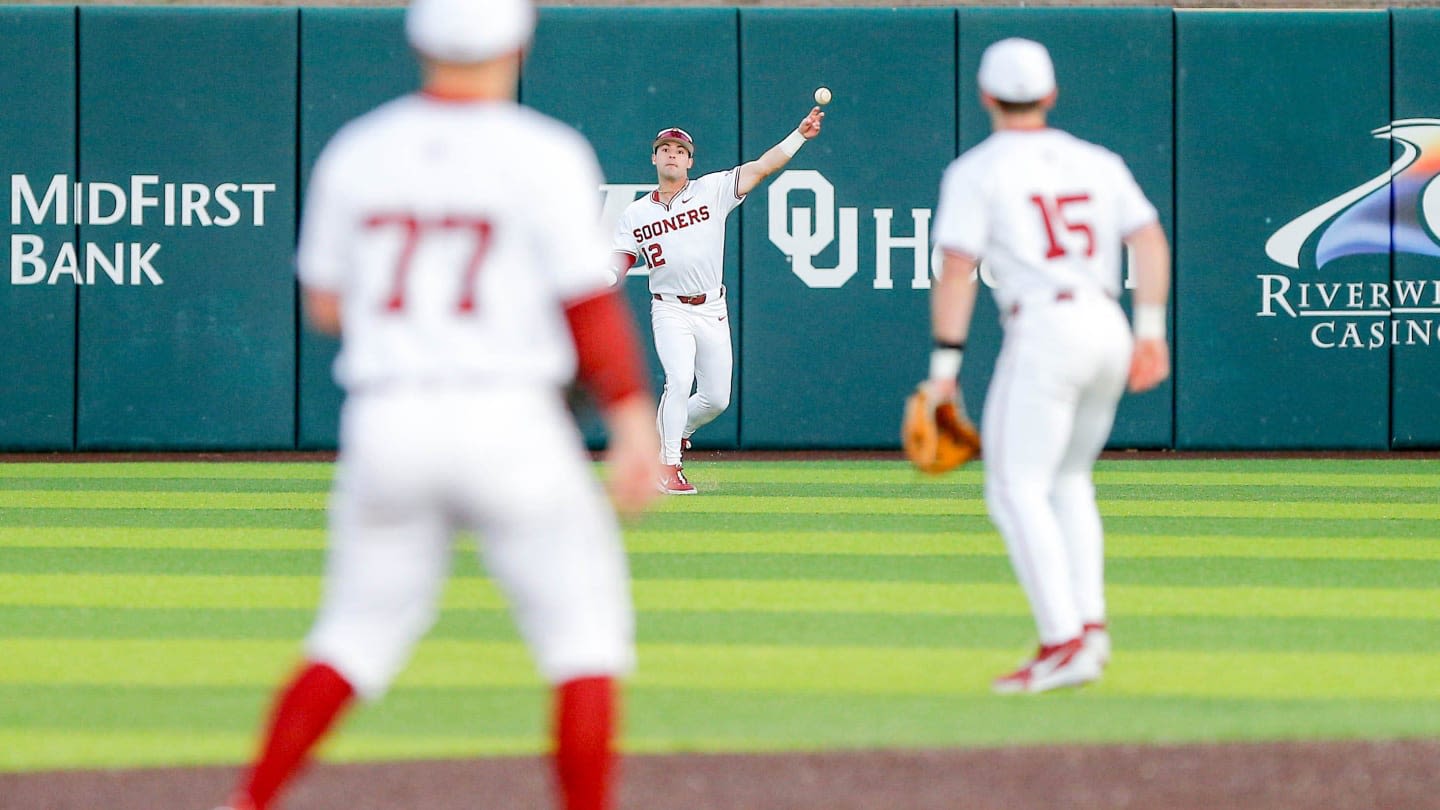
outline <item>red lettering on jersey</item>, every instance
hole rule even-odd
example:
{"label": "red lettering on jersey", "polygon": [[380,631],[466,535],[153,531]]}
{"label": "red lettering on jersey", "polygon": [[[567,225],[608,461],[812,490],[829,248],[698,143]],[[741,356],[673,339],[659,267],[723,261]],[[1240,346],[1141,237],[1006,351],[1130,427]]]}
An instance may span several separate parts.
{"label": "red lettering on jersey", "polygon": [[1056,221],[1069,232],[1082,234],[1086,239],[1085,257],[1093,257],[1096,245],[1094,230],[1088,222],[1077,222],[1067,217],[1064,208],[1068,205],[1087,202],[1091,199],[1088,192],[1058,196],[1050,201],[1040,195],[1032,195],[1030,199],[1040,211],[1049,244],[1046,255],[1047,260],[1065,256],[1068,251],[1059,242],[1055,226]]}
{"label": "red lettering on jersey", "polygon": [[670,217],[653,222],[632,230],[632,235],[638,243],[652,239],[669,232],[676,231],[695,224],[706,221],[710,218],[710,212],[707,206],[702,206],[697,209],[680,212]]}
{"label": "red lettering on jersey", "polygon": [[492,242],[493,225],[485,218],[449,216],[436,220],[422,220],[411,214],[374,214],[363,221],[367,228],[398,227],[404,232],[404,240],[396,260],[391,291],[384,305],[385,311],[398,312],[404,310],[406,284],[414,253],[421,239],[427,232],[460,230],[473,232],[475,238],[474,245],[460,271],[460,293],[457,308],[462,313],[474,312],[475,306],[475,290],[479,273]]}

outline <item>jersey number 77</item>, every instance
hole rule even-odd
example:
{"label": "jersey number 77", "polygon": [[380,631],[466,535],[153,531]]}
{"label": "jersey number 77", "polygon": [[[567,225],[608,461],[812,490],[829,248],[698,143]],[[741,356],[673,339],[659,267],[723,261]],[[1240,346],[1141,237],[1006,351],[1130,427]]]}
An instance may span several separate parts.
{"label": "jersey number 77", "polygon": [[489,220],[479,217],[450,216],[429,220],[422,220],[410,214],[382,214],[367,218],[365,224],[367,228],[395,227],[402,231],[404,240],[395,265],[392,288],[383,309],[390,312],[399,312],[405,308],[406,282],[417,246],[426,235],[441,231],[468,231],[474,235],[473,246],[461,271],[457,310],[462,313],[471,313],[476,309],[475,290],[480,271],[493,240],[493,226]]}

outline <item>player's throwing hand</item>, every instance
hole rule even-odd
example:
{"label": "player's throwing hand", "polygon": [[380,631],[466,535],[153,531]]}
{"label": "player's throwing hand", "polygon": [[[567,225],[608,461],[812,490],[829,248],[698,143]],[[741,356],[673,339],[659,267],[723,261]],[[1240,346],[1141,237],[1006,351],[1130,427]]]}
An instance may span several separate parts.
{"label": "player's throwing hand", "polygon": [[825,114],[818,106],[814,106],[797,128],[797,129],[805,139],[812,139],[820,133],[821,127]]}

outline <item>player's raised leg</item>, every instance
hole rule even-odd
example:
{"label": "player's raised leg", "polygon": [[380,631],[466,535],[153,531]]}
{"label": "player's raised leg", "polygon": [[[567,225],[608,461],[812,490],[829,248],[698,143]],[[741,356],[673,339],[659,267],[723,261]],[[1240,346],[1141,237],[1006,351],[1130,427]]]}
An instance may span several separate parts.
{"label": "player's raised leg", "polygon": [[688,437],[700,428],[712,421],[728,408],[731,400],[733,368],[733,356],[728,318],[726,318],[722,303],[718,315],[710,312],[698,312],[690,318],[695,322],[694,335],[696,347],[695,368],[696,392],[689,398],[684,436]]}

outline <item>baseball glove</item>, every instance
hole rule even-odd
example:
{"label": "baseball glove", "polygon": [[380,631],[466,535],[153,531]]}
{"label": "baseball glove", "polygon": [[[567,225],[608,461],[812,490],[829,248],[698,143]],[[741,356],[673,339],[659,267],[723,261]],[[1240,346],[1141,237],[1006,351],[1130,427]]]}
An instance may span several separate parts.
{"label": "baseball glove", "polygon": [[902,423],[902,445],[907,458],[921,471],[935,475],[947,472],[974,458],[980,452],[980,438],[974,426],[952,400],[935,403],[926,387],[923,383],[907,398]]}

